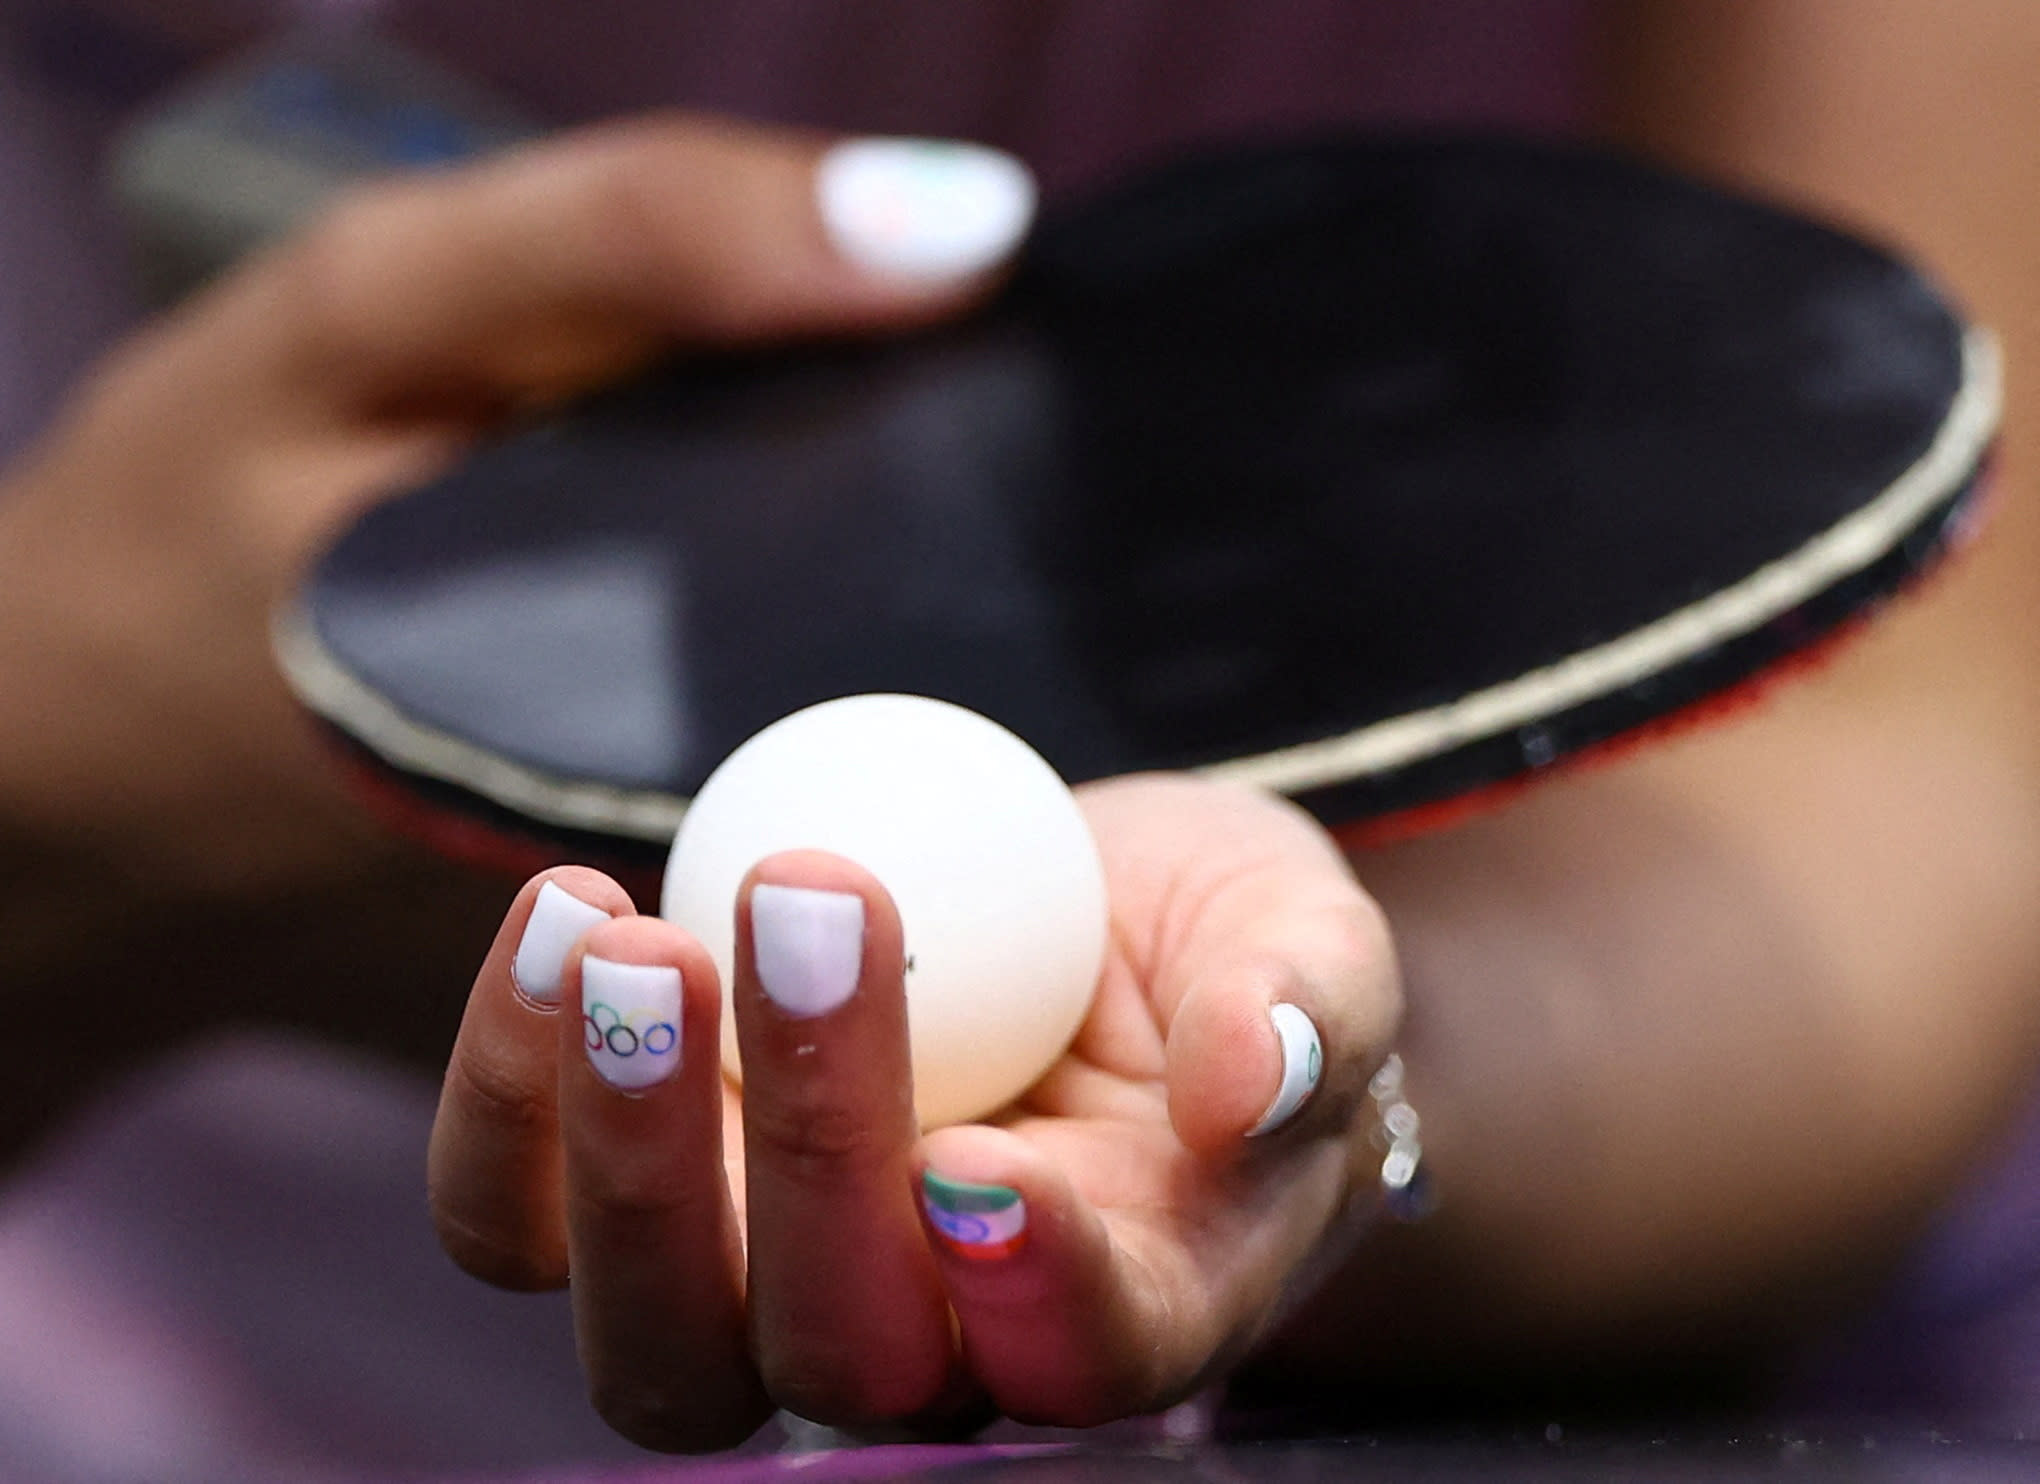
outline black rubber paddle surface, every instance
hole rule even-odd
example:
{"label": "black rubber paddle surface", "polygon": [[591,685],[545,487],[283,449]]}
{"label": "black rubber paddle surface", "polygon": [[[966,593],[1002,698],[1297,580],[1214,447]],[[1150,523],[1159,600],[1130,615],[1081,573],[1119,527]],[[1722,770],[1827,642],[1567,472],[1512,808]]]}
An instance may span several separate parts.
{"label": "black rubber paddle surface", "polygon": [[831,695],[893,689],[954,699],[1012,726],[1074,781],[1145,768],[1214,768],[1293,793],[1334,826],[1426,809],[1516,778],[1733,687],[1826,637],[1903,584],[1959,530],[1997,426],[1995,351],[1918,272],[1885,252],[1820,226],[1598,154],[1492,138],[1340,139],[1183,163],[1047,217],[1000,300],[967,324],[903,340],[680,364],[501,440],[442,481],[374,511],[329,554],[278,634],[287,673],[311,709],[416,801],[580,853],[659,858],[689,794],[739,741],[778,716]]}

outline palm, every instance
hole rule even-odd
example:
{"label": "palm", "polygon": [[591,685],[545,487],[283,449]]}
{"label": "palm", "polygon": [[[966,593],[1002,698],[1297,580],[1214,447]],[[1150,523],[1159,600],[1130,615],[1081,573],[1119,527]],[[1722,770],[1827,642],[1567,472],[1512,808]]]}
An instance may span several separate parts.
{"label": "palm", "polygon": [[[837,1009],[812,1018],[774,1015],[754,963],[739,955],[734,997],[747,1074],[740,1100],[712,1055],[721,1005],[706,948],[672,924],[631,915],[620,886],[583,868],[556,868],[521,892],[471,996],[434,1139],[434,1200],[443,1238],[471,1269],[524,1287],[562,1281],[571,1260],[577,1322],[597,1394],[614,1394],[617,1425],[660,1446],[704,1446],[743,1436],[774,1403],[816,1418],[859,1422],[949,1416],[978,1396],[1016,1416],[1078,1423],[1150,1409],[1183,1395],[1262,1333],[1347,1206],[1350,1110],[1395,1028],[1400,1002],[1392,954],[1378,914],[1325,834],[1297,810],[1263,795],[1182,778],[1148,777],[1081,790],[1113,902],[1108,958],[1087,1017],[1067,1052],[1021,1099],[987,1123],[919,1131],[911,1109],[901,921],[884,885],[854,862],[820,852],[786,852],[755,868],[770,884],[857,896],[865,938],[857,987]],[[613,915],[580,935],[581,962],[672,971],[696,1054],[631,1098],[582,1050],[576,1022],[534,1016],[514,984],[510,964],[546,884]],[[940,1192],[974,1191],[1017,1220],[996,1244],[955,1234]],[[501,1095],[506,1063],[529,1084],[531,1109]],[[1271,1136],[1254,1139],[1282,1087],[1291,1089]],[[1289,1076],[1323,1054],[1323,1083]],[[720,1117],[722,1150],[699,1138]]]}
{"label": "palm", "polygon": [[[1068,1053],[998,1121],[1034,1143],[1069,1173],[1083,1195],[1102,1209],[1161,1208],[1197,1171],[1197,1162],[1170,1125],[1164,1061],[1164,1025],[1154,1007],[1147,984],[1120,946],[1124,933],[1117,931],[1090,1011]],[[741,1207],[745,1187],[741,1090],[726,1088],[724,1104],[725,1158],[731,1192]]]}
{"label": "palm", "polygon": [[[1345,1131],[1335,1123],[1308,1143],[1241,1144],[1238,1134],[1264,1107],[1269,1093],[1250,1058],[1189,1056],[1170,1042],[1190,996],[1216,973],[1225,993],[1257,992],[1253,979],[1277,954],[1256,947],[1257,934],[1286,950],[1326,945],[1318,963],[1362,957],[1364,988],[1381,1002],[1346,1007],[1356,1027],[1392,1025],[1395,1009],[1393,966],[1371,920],[1351,931],[1355,902],[1365,906],[1337,852],[1320,830],[1294,809],[1271,798],[1174,777],[1124,779],[1079,792],[1105,865],[1112,910],[1107,959],[1088,1015],[1065,1055],[994,1123],[1025,1141],[1063,1173],[1146,1283],[1175,1292],[1185,1312],[1200,1312],[1218,1344],[1242,1328],[1240,1318],[1272,1303],[1291,1269],[1318,1244],[1345,1198]],[[1363,1057],[1385,1044],[1385,1032],[1353,1047]],[[1234,983],[1221,971],[1231,955],[1241,967]]]}

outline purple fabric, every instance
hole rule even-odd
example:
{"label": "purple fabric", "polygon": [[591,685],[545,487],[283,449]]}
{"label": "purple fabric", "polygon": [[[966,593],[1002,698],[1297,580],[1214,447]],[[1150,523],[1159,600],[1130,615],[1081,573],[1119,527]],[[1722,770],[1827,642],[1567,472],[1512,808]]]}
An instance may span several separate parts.
{"label": "purple fabric", "polygon": [[890,1477],[905,1468],[1055,1446],[1055,1435],[1008,1428],[1005,1440],[967,1449],[857,1450],[831,1460],[777,1451],[786,1438],[771,1428],[744,1451],[707,1464],[662,1461],[610,1435],[584,1400],[565,1296],[496,1293],[459,1273],[437,1248],[424,1207],[424,1154],[436,1089],[426,1079],[296,1041],[246,1036],[194,1048],[117,1091],[87,1113],[0,1197],[0,1478],[37,1484],[138,1480],[172,1484],[284,1479],[330,1481],[451,1474],[553,1479],[681,1479],[733,1484],[798,1472],[809,1481]]}
{"label": "purple fabric", "polygon": [[423,1154],[434,1090],[399,1074],[287,1043],[251,1041],[210,1047],[181,1058],[101,1105],[0,1199],[0,1458],[29,1477],[59,1479],[237,1480],[626,1461],[643,1455],[610,1437],[582,1401],[563,1298],[512,1298],[465,1279],[436,1251],[423,1206]]}
{"label": "purple fabric", "polygon": [[[193,1049],[110,1095],[73,1125],[0,1199],[0,1476],[33,1484],[271,1480],[343,1481],[416,1477],[736,1484],[879,1479],[1078,1446],[1091,1454],[1200,1431],[1198,1416],[1082,1437],[1006,1428],[976,1447],[777,1452],[784,1436],[772,1429],[741,1453],[704,1461],[658,1460],[608,1435],[584,1402],[563,1297],[498,1294],[460,1275],[436,1250],[422,1202],[423,1158],[434,1090],[427,1079],[301,1042],[244,1036]],[[2040,1430],[2040,1265],[2032,1239],[2040,1219],[2040,1118],[2009,1161],[1920,1253],[1908,1295],[1837,1346],[1778,1417],[1777,1434],[1841,1437],[2010,1439]]]}
{"label": "purple fabric", "polygon": [[[1581,6],[1574,0],[1255,0],[980,0],[967,4],[906,0],[725,0],[681,6],[605,0],[542,8],[527,26],[479,25],[470,0],[409,0],[385,12],[396,31],[560,119],[678,103],[843,129],[962,135],[1016,149],[1038,169],[1049,193],[1071,188],[1133,158],[1204,136],[1253,134],[1341,121],[1486,122],[1551,131],[1574,125],[1584,88]],[[622,32],[630,47],[606,44]]]}
{"label": "purple fabric", "polygon": [[129,315],[127,297],[121,287],[124,263],[117,235],[94,185],[105,114],[98,101],[51,83],[35,65],[21,37],[0,24],[0,461],[52,414],[63,391]]}
{"label": "purple fabric", "polygon": [[1787,1399],[1787,1406],[1845,1423],[1870,1419],[1889,1427],[1957,1427],[1974,1436],[2020,1438],[2040,1436],[2040,1102],[2033,1104],[2011,1130],[1958,1200],[1945,1209],[1912,1254],[1881,1305],[1814,1353]]}

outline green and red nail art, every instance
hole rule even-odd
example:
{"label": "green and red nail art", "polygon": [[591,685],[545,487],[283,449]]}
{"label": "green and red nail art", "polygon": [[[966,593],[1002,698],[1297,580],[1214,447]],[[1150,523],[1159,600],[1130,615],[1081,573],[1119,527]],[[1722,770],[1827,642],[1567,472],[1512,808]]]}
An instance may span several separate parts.
{"label": "green and red nail art", "polygon": [[1018,1192],[1008,1187],[951,1180],[930,1169],[922,1172],[923,1207],[942,1244],[955,1254],[973,1260],[995,1260],[1011,1256],[1025,1244],[1027,1222],[1025,1204]]}

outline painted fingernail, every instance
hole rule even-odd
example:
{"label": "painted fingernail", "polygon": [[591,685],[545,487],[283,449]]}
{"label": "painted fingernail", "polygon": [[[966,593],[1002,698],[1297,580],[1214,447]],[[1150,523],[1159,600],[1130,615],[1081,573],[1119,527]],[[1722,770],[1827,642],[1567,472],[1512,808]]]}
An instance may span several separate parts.
{"label": "painted fingernail", "polygon": [[1008,1187],[951,1180],[929,1169],[922,1172],[923,1207],[942,1244],[957,1255],[973,1260],[993,1260],[1009,1257],[1025,1244],[1027,1223],[1025,1203],[1018,1192]]}
{"label": "painted fingernail", "polygon": [[582,1024],[584,1045],[594,1070],[613,1086],[627,1090],[649,1087],[667,1077],[679,1066],[681,1039],[681,974],[671,966],[628,964],[586,956],[582,962]]}
{"label": "painted fingernail", "polygon": [[866,271],[891,277],[935,281],[964,277],[992,267],[1013,252],[1033,218],[1037,195],[1032,175],[1020,161],[1004,152],[971,144],[908,138],[860,138],[838,144],[824,155],[817,169],[816,190],[822,221],[833,244],[846,259]]}
{"label": "painted fingernail", "polygon": [[511,965],[514,985],[526,998],[543,1005],[558,1004],[565,958],[575,941],[589,928],[610,918],[610,914],[577,898],[548,879],[541,887]]}
{"label": "painted fingernail", "polygon": [[784,1012],[798,1019],[827,1014],[847,1001],[857,988],[863,955],[864,907],[861,897],[848,893],[762,884],[755,886],[750,900],[754,963],[764,993]]}
{"label": "painted fingernail", "polygon": [[1278,1003],[1270,1009],[1270,1019],[1276,1033],[1282,1056],[1282,1075],[1274,1098],[1257,1123],[1248,1132],[1249,1137],[1270,1133],[1287,1123],[1297,1113],[1317,1089],[1323,1073],[1323,1052],[1320,1036],[1310,1017],[1294,1004]]}

